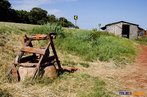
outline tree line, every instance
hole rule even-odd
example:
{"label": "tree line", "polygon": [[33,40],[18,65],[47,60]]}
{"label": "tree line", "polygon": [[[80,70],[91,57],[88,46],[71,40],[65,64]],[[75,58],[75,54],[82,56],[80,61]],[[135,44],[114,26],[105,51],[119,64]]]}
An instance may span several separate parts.
{"label": "tree line", "polygon": [[35,24],[40,24],[38,25],[49,23],[57,23],[64,27],[75,27],[75,25],[64,17],[57,18],[55,15],[49,15],[47,11],[41,8],[35,7],[30,10],[31,11],[21,10],[16,10],[11,8],[11,3],[7,0],[0,0],[0,21],[13,22],[20,23]]}

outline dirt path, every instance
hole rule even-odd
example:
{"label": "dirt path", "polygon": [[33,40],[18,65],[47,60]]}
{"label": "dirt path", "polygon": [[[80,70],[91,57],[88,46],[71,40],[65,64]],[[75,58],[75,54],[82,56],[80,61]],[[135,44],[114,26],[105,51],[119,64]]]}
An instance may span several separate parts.
{"label": "dirt path", "polygon": [[[131,67],[136,69],[132,72],[123,77],[123,79],[125,86],[126,87],[130,90],[133,91],[144,92],[144,96],[140,96],[143,97],[147,97],[147,46],[142,46],[144,45],[140,46],[141,51],[139,55],[136,60],[135,65],[134,65]],[[139,95],[138,97],[140,97]]]}

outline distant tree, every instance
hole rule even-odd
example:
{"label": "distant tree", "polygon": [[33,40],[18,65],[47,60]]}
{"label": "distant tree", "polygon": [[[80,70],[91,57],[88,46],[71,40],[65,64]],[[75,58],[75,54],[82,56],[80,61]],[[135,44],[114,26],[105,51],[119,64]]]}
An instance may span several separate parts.
{"label": "distant tree", "polygon": [[75,29],[79,29],[79,27],[77,26],[75,26]]}
{"label": "distant tree", "polygon": [[33,8],[32,9],[30,12],[30,14],[29,18],[31,23],[34,24],[42,24],[47,22],[47,11],[37,7]]}
{"label": "distant tree", "polygon": [[[73,27],[74,29],[75,26],[72,22],[68,21],[68,27]],[[79,28],[79,27],[78,26],[78,28]]]}
{"label": "distant tree", "polygon": [[55,15],[48,15],[47,18],[48,16],[47,21],[50,23],[56,23],[57,21],[57,19]]}
{"label": "distant tree", "polygon": [[59,24],[64,27],[68,27],[68,22],[66,18],[62,17],[60,17],[59,20]]}
{"label": "distant tree", "polygon": [[75,27],[74,24],[69,21],[65,18],[64,17],[60,17],[58,22],[60,22],[58,23],[64,27]]}
{"label": "distant tree", "polygon": [[22,23],[30,23],[29,17],[30,13],[28,11],[22,10],[16,10],[17,16],[17,22]]}
{"label": "distant tree", "polygon": [[57,23],[64,27],[72,27],[76,26],[71,22],[69,21],[64,17],[60,17],[59,19],[55,17],[57,16],[53,15],[48,15],[48,12],[45,10],[37,7],[31,8],[33,9],[29,12],[24,10],[16,10],[11,8],[11,5],[9,1],[7,0],[0,0],[0,21],[16,22],[23,23],[39,24],[44,24],[48,22],[51,23]]}
{"label": "distant tree", "polygon": [[10,22],[17,22],[18,20],[17,14],[16,10],[12,9],[9,9],[8,20]]}
{"label": "distant tree", "polygon": [[9,10],[11,9],[11,5],[9,1],[7,0],[0,0],[0,21],[8,21],[9,19],[8,15],[9,17]]}

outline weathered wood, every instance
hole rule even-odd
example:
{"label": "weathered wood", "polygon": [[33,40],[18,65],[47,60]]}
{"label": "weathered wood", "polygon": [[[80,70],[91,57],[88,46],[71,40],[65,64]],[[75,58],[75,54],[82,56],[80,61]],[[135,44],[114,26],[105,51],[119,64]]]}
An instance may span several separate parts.
{"label": "weathered wood", "polygon": [[45,55],[41,55],[41,57],[39,61],[39,63],[37,63],[37,65],[33,74],[32,81],[34,79],[39,71],[42,60],[44,56]]}
{"label": "weathered wood", "polygon": [[58,69],[62,69],[61,64],[60,66],[60,62],[57,55],[54,45],[53,41],[53,37],[54,33],[50,33],[49,37],[51,46],[52,49],[57,63],[58,67]]}
{"label": "weathered wood", "polygon": [[36,67],[38,63],[23,63],[19,64],[19,66],[26,67]]}
{"label": "weathered wood", "polygon": [[34,72],[32,79],[33,80],[36,76],[40,68],[41,63],[43,59],[46,59],[44,58],[50,56],[46,54],[50,54],[49,53],[48,49],[49,51],[50,42],[49,42],[45,50],[45,52],[43,56],[42,54],[38,64],[37,65]]}
{"label": "weathered wood", "polygon": [[30,39],[35,40],[46,40],[48,38],[47,35],[42,34],[39,34],[35,35],[31,37],[30,38]]}
{"label": "weathered wood", "polygon": [[[14,63],[16,64],[19,63],[21,58],[24,54],[25,53],[21,51],[19,52],[18,53],[18,54],[15,59]],[[29,39],[29,40],[24,39],[24,46],[29,46],[33,47],[32,43],[30,42],[33,40]]]}
{"label": "weathered wood", "polygon": [[[55,61],[56,63],[57,61],[58,69],[62,70],[62,68],[60,64],[60,61],[59,60],[54,46],[53,39],[55,36],[55,34],[54,33],[50,33],[47,37],[47,35],[38,34],[34,36],[28,37],[25,35],[24,39],[24,43],[22,48],[16,58],[15,62],[13,62],[17,65],[14,67],[19,66],[19,68],[31,68],[30,70],[33,70],[31,74],[32,78],[32,80],[38,75],[40,75],[40,71],[45,68],[49,66],[50,68],[49,67],[49,72],[51,72],[51,75],[48,76],[55,78],[53,77],[56,77],[56,67],[54,65]],[[32,41],[35,40],[47,40],[47,38],[49,42],[48,43],[47,47],[44,49],[37,48],[33,48],[33,46]],[[49,51],[50,45],[54,55],[52,56],[50,56],[50,49]],[[31,53],[34,55],[28,56],[24,56],[25,53]],[[39,54],[41,56],[39,56],[35,54]],[[19,72],[21,72],[21,69],[20,70]],[[22,78],[23,80],[23,77]]]}
{"label": "weathered wood", "polygon": [[25,41],[31,39],[32,41],[35,40],[47,40],[48,38],[48,36],[43,34],[38,34],[34,35],[30,37],[29,37],[25,35],[24,38]]}
{"label": "weathered wood", "polygon": [[25,47],[21,49],[21,51],[29,53],[32,53],[44,55],[45,53],[45,49],[41,49],[29,47]]}

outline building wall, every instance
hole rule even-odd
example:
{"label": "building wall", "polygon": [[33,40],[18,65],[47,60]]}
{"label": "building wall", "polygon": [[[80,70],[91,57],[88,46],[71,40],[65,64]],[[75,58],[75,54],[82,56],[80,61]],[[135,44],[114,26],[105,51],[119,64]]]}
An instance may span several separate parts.
{"label": "building wall", "polygon": [[129,34],[131,40],[132,39],[137,39],[138,33],[138,26],[128,24],[124,23],[119,23],[117,24],[111,25],[106,27],[106,31],[107,31],[114,34],[115,35],[122,37],[122,25],[127,24],[125,25],[130,25],[130,36]]}
{"label": "building wall", "polygon": [[138,27],[134,25],[130,25],[130,39],[137,39],[138,35]]}
{"label": "building wall", "polygon": [[113,25],[107,26],[106,30],[111,33],[113,33],[113,34],[121,37],[122,35],[121,36],[122,30],[122,23],[117,23],[119,24],[115,24]]}

